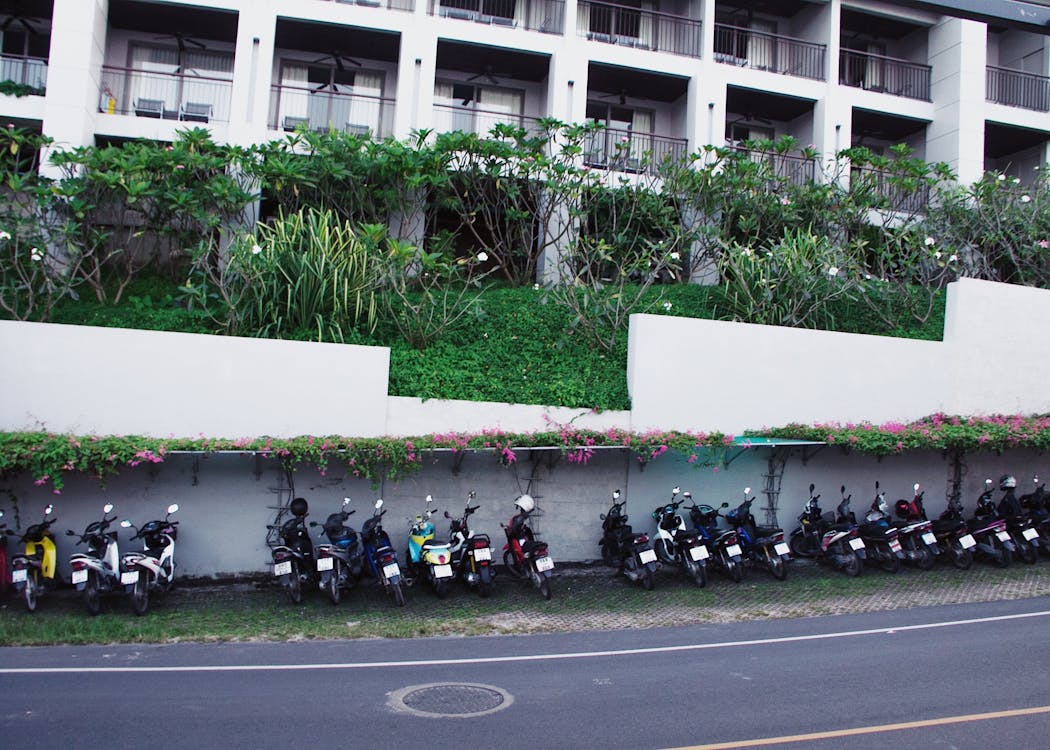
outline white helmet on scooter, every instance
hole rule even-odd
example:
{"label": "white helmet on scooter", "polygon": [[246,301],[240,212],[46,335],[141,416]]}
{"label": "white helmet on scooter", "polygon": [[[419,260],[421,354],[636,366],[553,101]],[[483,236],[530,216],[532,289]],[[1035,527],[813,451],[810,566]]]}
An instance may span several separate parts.
{"label": "white helmet on scooter", "polygon": [[1016,478],[1012,475],[1003,475],[1000,479],[999,485],[1001,490],[1003,490],[1016,487]]}
{"label": "white helmet on scooter", "polygon": [[527,513],[531,513],[535,507],[535,500],[528,494],[523,494],[514,501],[514,505],[524,512]]}

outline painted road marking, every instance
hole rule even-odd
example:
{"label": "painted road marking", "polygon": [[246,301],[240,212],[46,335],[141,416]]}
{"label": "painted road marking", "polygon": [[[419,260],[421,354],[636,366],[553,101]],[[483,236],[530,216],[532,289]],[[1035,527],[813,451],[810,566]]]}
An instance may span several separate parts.
{"label": "painted road marking", "polygon": [[834,730],[795,735],[707,744],[679,748],[675,750],[730,750],[782,744],[840,738],[862,735],[979,721],[1050,713],[1050,705],[1030,708],[998,711],[985,713],[954,716],[908,722]]}
{"label": "painted road marking", "polygon": [[190,672],[236,672],[342,670],[378,668],[417,667],[565,660],[637,655],[646,655],[778,644],[880,635],[1050,616],[1050,610],[1034,612],[903,626],[748,640],[597,651],[444,659],[430,659],[363,662],[296,664],[183,665],[177,666],[51,667],[26,667],[0,668],[0,674],[139,673]]}

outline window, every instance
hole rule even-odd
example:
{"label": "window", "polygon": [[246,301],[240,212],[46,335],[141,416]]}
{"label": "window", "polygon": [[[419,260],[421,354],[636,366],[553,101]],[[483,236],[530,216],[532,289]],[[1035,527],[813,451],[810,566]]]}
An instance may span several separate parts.
{"label": "window", "polygon": [[654,117],[651,111],[635,109],[624,105],[606,102],[592,101],[587,104],[586,116],[588,121],[601,124],[604,128],[591,133],[585,146],[585,163],[591,166],[632,171],[640,168],[647,154],[651,154],[653,150],[653,125]]}
{"label": "window", "polygon": [[186,104],[202,111],[207,108],[227,110],[227,87],[215,81],[233,81],[233,53],[227,52],[170,48],[132,44],[129,55],[130,81],[127,90],[133,109],[139,110],[138,102],[149,102],[155,104],[160,116],[177,117]]}
{"label": "window", "polygon": [[438,132],[459,132],[487,134],[495,124],[521,125],[524,102],[524,95],[522,91],[500,87],[475,84],[471,82],[438,82],[435,86],[435,127]]}
{"label": "window", "polygon": [[278,126],[290,131],[301,125],[316,130],[338,129],[364,135],[379,133],[382,87],[382,73],[329,65],[320,65],[288,61],[282,67]]}

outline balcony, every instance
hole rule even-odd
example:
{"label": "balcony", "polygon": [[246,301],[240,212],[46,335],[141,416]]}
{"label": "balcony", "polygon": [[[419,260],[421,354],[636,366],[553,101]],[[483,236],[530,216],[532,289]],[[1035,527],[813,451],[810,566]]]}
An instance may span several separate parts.
{"label": "balcony", "polygon": [[995,67],[988,67],[986,73],[986,99],[990,102],[1044,112],[1050,111],[1050,78],[1035,74]]}
{"label": "balcony", "polygon": [[564,0],[431,0],[429,14],[448,18],[506,28],[518,28],[545,33],[562,34],[564,30]]}
{"label": "balcony", "polygon": [[0,81],[9,82],[28,88],[28,93],[42,96],[46,88],[48,68],[48,60],[41,58],[18,55],[0,54]]}
{"label": "balcony", "polygon": [[850,192],[869,191],[885,201],[885,211],[915,214],[924,212],[928,207],[930,199],[930,189],[927,184],[916,181],[915,189],[907,189],[901,185],[899,175],[895,180],[893,174],[873,167],[856,166],[851,168]]}
{"label": "balcony", "polygon": [[731,149],[742,157],[758,164],[764,165],[768,170],[772,182],[777,183],[770,186],[775,188],[777,184],[786,183],[800,186],[816,182],[817,176],[817,160],[799,155],[782,154],[760,149],[751,149],[741,145],[731,145]]}
{"label": "balcony", "polygon": [[187,73],[163,73],[139,69],[103,66],[100,90],[99,111],[110,114],[131,114],[141,117],[204,123],[229,121],[232,80]]}
{"label": "balcony", "polygon": [[269,128],[289,132],[302,128],[318,132],[327,132],[332,129],[360,136],[378,139],[393,135],[394,99],[296,86],[276,85],[271,87]]}
{"label": "balcony", "polygon": [[685,158],[687,150],[687,140],[629,130],[605,127],[589,133],[584,146],[584,164],[589,167],[624,172],[654,174],[665,160],[679,161]]}
{"label": "balcony", "polygon": [[506,125],[525,129],[530,135],[538,135],[544,131],[538,124],[540,119],[512,113],[446,104],[435,104],[433,109],[434,113],[434,129],[436,133],[460,132],[487,136],[496,125]]}
{"label": "balcony", "polygon": [[817,80],[825,80],[825,66],[826,46],[794,38],[748,28],[716,23],[714,39],[714,60],[723,63],[781,74]]}
{"label": "balcony", "polygon": [[334,2],[350,5],[375,8],[384,8],[394,10],[410,12],[414,12],[415,8],[415,0],[334,0]]}
{"label": "balcony", "polygon": [[930,101],[931,66],[927,65],[851,49],[842,49],[840,53],[839,84],[925,101]]}
{"label": "balcony", "polygon": [[697,58],[701,57],[701,22],[690,18],[611,3],[580,0],[577,21],[577,35],[590,40],[647,50],[667,52]]}

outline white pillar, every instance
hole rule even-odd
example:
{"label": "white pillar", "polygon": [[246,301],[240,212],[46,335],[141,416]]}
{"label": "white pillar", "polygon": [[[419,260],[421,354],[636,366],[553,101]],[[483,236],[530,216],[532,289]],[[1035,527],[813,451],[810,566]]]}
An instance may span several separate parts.
{"label": "white pillar", "polygon": [[421,130],[431,127],[433,122],[433,99],[436,68],[437,39],[434,35],[415,28],[408,28],[401,33],[400,41],[393,137],[403,140],[409,137],[413,129]]}
{"label": "white pillar", "polygon": [[927,130],[926,160],[930,162],[945,162],[949,164],[962,184],[970,184],[980,179],[984,171],[985,86],[987,50],[987,28],[985,24],[973,21],[944,17],[932,28],[929,35],[930,62],[932,66],[931,93],[936,115]]}
{"label": "white pillar", "polygon": [[264,141],[269,124],[271,91],[274,65],[274,31],[277,19],[273,8],[264,3],[242,5],[238,15],[228,138],[230,142],[244,145]]}

